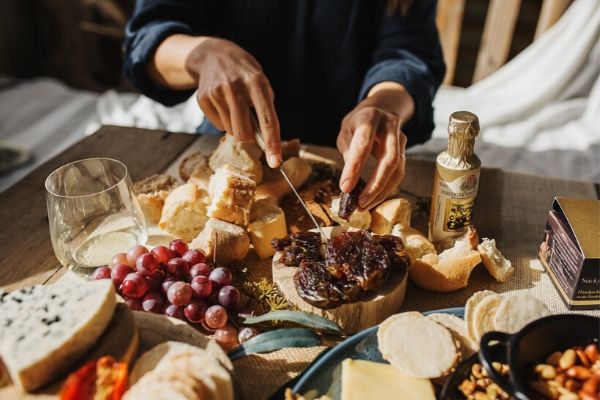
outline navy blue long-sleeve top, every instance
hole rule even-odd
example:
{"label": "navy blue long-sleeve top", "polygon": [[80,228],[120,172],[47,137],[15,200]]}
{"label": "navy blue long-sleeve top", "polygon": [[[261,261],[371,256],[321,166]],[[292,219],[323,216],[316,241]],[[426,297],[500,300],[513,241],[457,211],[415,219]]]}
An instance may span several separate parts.
{"label": "navy blue long-sleeve top", "polygon": [[[261,65],[275,94],[275,108],[280,121],[282,138],[300,137],[304,142],[334,146],[342,119],[365,97],[373,86],[384,81],[393,81],[404,85],[415,101],[415,115],[402,129],[408,138],[408,145],[424,142],[429,138],[433,129],[432,99],[443,78],[445,71],[435,20],[436,0],[414,0],[405,16],[398,12],[388,16],[386,0],[138,0],[133,15],[126,28],[125,46],[126,52],[124,69],[127,77],[142,93],[166,105],[173,105],[183,101],[193,94],[193,90],[177,91],[162,87],[147,75],[147,66],[161,41],[176,33],[212,36],[231,40],[254,56]],[[198,131],[215,131],[206,119]]]}

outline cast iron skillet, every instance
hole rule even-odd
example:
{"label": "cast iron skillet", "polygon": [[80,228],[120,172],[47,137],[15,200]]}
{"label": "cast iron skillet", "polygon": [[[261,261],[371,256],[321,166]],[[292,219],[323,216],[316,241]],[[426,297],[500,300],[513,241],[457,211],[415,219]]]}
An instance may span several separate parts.
{"label": "cast iron skillet", "polygon": [[[503,390],[521,400],[528,400],[535,396],[529,388],[529,381],[532,375],[532,370],[535,365],[543,362],[548,355],[555,351],[563,351],[569,347],[584,346],[594,341],[598,342],[600,334],[600,318],[581,315],[563,314],[545,317],[530,323],[517,333],[510,334],[494,331],[486,333],[481,339],[479,357],[489,375]],[[498,356],[497,347],[502,347],[510,370],[509,377],[503,377],[491,366],[494,361],[503,362]]]}

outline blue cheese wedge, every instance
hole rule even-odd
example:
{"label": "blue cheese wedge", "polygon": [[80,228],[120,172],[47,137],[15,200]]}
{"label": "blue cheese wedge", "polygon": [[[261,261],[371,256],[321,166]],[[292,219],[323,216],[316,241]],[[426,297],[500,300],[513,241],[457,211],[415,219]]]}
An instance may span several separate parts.
{"label": "blue cheese wedge", "polygon": [[42,386],[67,371],[72,364],[94,345],[112,318],[116,305],[115,291],[111,280],[80,281],[44,286],[35,286],[8,293],[0,293],[0,355],[15,385],[24,391],[29,392]]}

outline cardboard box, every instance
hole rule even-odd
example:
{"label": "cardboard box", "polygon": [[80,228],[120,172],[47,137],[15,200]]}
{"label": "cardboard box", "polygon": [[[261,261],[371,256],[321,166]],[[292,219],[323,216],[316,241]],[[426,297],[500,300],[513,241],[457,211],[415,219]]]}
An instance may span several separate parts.
{"label": "cardboard box", "polygon": [[556,197],[548,214],[545,239],[540,248],[539,257],[558,292],[567,307],[572,310],[583,309],[600,309],[600,200],[584,199],[572,199],[561,197]]}

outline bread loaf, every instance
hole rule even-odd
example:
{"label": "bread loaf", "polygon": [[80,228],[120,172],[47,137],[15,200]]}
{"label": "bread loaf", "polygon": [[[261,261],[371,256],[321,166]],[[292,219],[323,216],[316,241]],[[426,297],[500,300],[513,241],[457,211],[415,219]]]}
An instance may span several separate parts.
{"label": "bread loaf", "polygon": [[206,210],[206,205],[203,199],[203,193],[197,186],[192,183],[187,183],[173,190],[166,199],[159,224],[160,228],[187,242],[191,241],[202,229],[207,221]]}
{"label": "bread loaf", "polygon": [[226,164],[216,170],[210,180],[209,187],[209,191],[211,202],[207,210],[207,215],[212,218],[216,218],[242,226],[246,226],[249,222],[249,216],[251,207],[254,200],[256,185],[254,181],[243,175],[243,172],[231,164]]}
{"label": "bread loaf", "polygon": [[408,200],[401,198],[395,198],[383,202],[376,207],[371,211],[372,221],[370,227],[371,231],[379,235],[387,235],[391,233],[392,229],[395,224],[400,224],[407,227],[410,226],[412,206]]}
{"label": "bread loaf", "polygon": [[[272,196],[281,199],[286,195],[292,191],[285,179],[277,169],[272,169],[265,167],[262,183],[257,188],[257,194],[265,196]],[[312,171],[310,164],[303,159],[298,157],[293,157],[286,160],[282,163],[281,167],[290,180],[294,188],[298,189],[308,178]]]}
{"label": "bread loaf", "polygon": [[245,229],[239,226],[214,218],[210,218],[202,231],[191,243],[189,247],[202,250],[206,255],[207,259],[214,260],[220,264],[226,264],[235,261],[240,261],[245,258],[249,250],[250,240]]}
{"label": "bread loaf", "polygon": [[250,143],[244,143],[240,142],[231,135],[227,134],[222,137],[218,146],[209,158],[209,166],[215,173],[218,169],[227,164],[233,165],[243,172],[244,175],[251,179],[257,184],[262,181],[262,166],[260,159],[262,152],[256,144]]}
{"label": "bread loaf", "polygon": [[181,178],[185,183],[189,180],[191,176],[196,170],[208,167],[208,156],[200,152],[196,152],[183,159],[179,166],[179,173]]}
{"label": "bread loaf", "polygon": [[168,195],[177,185],[176,179],[166,174],[155,174],[133,184],[133,189],[141,209],[148,223],[153,224],[158,224],[160,219],[165,200]]}
{"label": "bread loaf", "polygon": [[262,260],[273,256],[275,251],[271,245],[272,238],[281,238],[287,235],[285,217],[282,209],[276,206],[266,204],[258,209],[253,210],[255,218],[248,226],[248,232],[252,243],[257,254]]}

